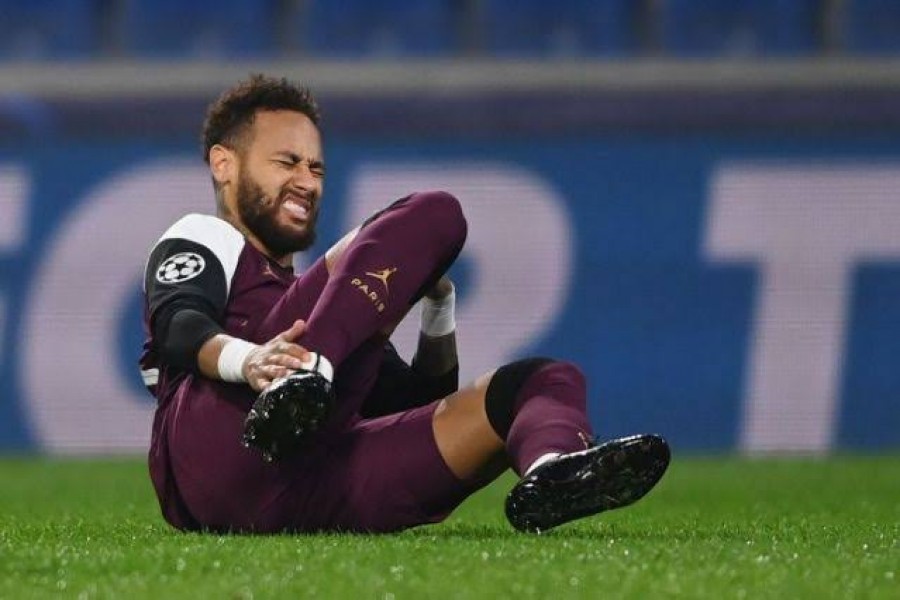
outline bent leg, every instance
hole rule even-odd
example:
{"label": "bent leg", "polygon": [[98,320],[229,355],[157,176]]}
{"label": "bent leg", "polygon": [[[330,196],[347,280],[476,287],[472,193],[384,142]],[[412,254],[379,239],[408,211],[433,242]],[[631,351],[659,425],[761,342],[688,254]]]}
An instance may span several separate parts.
{"label": "bent leg", "polygon": [[239,336],[258,345],[265,343],[292,326],[296,320],[307,320],[312,312],[328,281],[329,275],[326,257],[320,257],[303,273],[290,284],[275,304],[269,308],[262,318],[250,316],[251,325]]}
{"label": "bent leg", "polygon": [[156,488],[164,511],[174,500],[187,514],[178,519],[165,515],[169,522],[179,528],[242,532],[266,531],[268,526],[260,515],[296,476],[314,462],[311,455],[301,454],[288,460],[273,464],[263,462],[255,451],[244,447],[240,442],[244,420],[255,395],[249,387],[231,384],[189,374],[172,401],[159,416],[166,421],[150,459],[151,471],[157,472],[170,484],[167,489]]}
{"label": "bent leg", "polygon": [[635,435],[595,445],[586,414],[585,379],[573,364],[543,359],[529,359],[502,367],[467,392],[447,399],[445,409],[435,414],[435,441],[449,467],[460,478],[483,476],[485,468],[494,461],[501,447],[521,478],[508,495],[505,504],[506,515],[513,527],[522,531],[541,532],[576,519],[630,505],[646,495],[662,477],[670,460],[668,445],[661,436],[651,434]]}
{"label": "bent leg", "polygon": [[584,377],[578,369],[570,363],[539,359],[513,363],[478,379],[474,385],[448,397],[435,412],[434,429],[436,443],[449,468],[460,478],[466,480],[497,476],[499,460],[505,456],[520,476],[541,457],[550,454],[561,454],[584,450],[594,437],[586,414],[586,393]]}
{"label": "bent leg", "polygon": [[[362,226],[350,240],[342,240],[343,247],[337,260],[328,260],[332,269],[307,319],[307,329],[300,341],[302,345],[327,357],[336,367],[366,340],[400,320],[410,308],[453,262],[464,244],[467,228],[459,203],[453,196],[444,192],[418,193],[396,202]],[[296,299],[291,289],[258,327],[258,338],[270,338],[288,328],[295,319],[305,317],[296,306],[307,304],[307,295]]]}
{"label": "bent leg", "polygon": [[[387,532],[441,521],[467,497],[497,477],[511,464],[517,466],[542,450],[541,441],[549,451],[566,452],[583,449],[582,435],[589,430],[584,417],[570,416],[584,406],[583,385],[578,386],[578,370],[564,363],[552,362],[526,374],[516,398],[521,406],[512,407],[514,425],[534,439],[535,444],[527,449],[500,437],[486,415],[485,400],[497,372],[480,377],[474,384],[438,402],[390,416],[362,421],[322,442],[327,448],[316,472],[299,475],[291,488],[279,501],[266,520],[296,531],[337,531]],[[572,417],[569,430],[559,427],[560,421]],[[548,429],[541,424],[545,418],[550,424]]]}
{"label": "bent leg", "polygon": [[299,473],[292,484],[271,508],[264,519],[276,530],[308,532],[321,531],[392,532],[420,525],[440,522],[467,497],[481,487],[484,483],[462,481],[448,468],[436,446],[432,428],[433,414],[438,405],[434,403],[386,417],[362,421],[324,443],[327,447],[318,460],[314,471]]}

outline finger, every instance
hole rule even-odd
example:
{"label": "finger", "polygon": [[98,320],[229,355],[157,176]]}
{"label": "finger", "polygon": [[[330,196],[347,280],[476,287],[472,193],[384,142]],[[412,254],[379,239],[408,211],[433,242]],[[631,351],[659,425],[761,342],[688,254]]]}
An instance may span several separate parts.
{"label": "finger", "polygon": [[306,328],[306,325],[305,321],[297,319],[289,329],[277,335],[275,338],[286,341],[292,341],[298,338]]}
{"label": "finger", "polygon": [[296,356],[289,353],[284,353],[282,354],[276,354],[271,356],[269,360],[269,364],[283,367],[287,369],[296,370],[301,368],[305,365],[302,357]]}
{"label": "finger", "polygon": [[278,349],[278,354],[285,354],[294,357],[303,361],[309,361],[311,358],[311,353],[305,348],[296,344],[288,343]]}
{"label": "finger", "polygon": [[265,378],[258,377],[248,380],[249,385],[254,391],[259,392],[263,391],[265,389],[270,385],[271,381]]}
{"label": "finger", "polygon": [[290,374],[293,370],[280,366],[274,365],[272,371],[272,380],[279,379],[285,377]]}
{"label": "finger", "polygon": [[270,382],[289,374],[290,370],[282,366],[275,364],[258,365],[253,373],[253,377],[261,379],[266,379]]}

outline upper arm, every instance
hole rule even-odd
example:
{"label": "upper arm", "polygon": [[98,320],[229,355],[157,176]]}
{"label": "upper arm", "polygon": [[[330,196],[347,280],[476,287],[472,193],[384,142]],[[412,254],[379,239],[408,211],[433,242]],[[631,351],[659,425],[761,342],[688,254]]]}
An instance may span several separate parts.
{"label": "upper arm", "polygon": [[198,310],[220,322],[224,314],[231,283],[244,242],[240,233],[227,223],[215,217],[200,215],[188,215],[173,225],[160,239],[151,252],[144,274],[144,285],[151,328],[155,328],[156,318],[179,306]]}

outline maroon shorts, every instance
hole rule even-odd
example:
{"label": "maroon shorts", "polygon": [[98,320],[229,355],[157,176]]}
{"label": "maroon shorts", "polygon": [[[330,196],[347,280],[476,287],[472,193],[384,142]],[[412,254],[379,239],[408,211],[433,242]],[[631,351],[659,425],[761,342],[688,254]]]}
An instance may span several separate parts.
{"label": "maroon shorts", "polygon": [[184,393],[160,415],[150,462],[163,512],[171,524],[182,529],[267,533],[327,531],[390,532],[442,520],[476,488],[455,478],[438,451],[432,429],[432,418],[438,402],[397,414],[368,420],[353,420],[341,429],[322,433],[308,448],[292,459],[270,464],[265,463],[258,451],[242,447],[240,440],[243,421],[247,411],[245,393],[236,386],[199,378],[184,383]]}
{"label": "maroon shorts", "polygon": [[[433,435],[432,419],[437,403],[379,419],[361,420],[357,415],[377,376],[384,350],[384,339],[368,340],[341,363],[335,378],[338,409],[310,445],[295,457],[272,464],[265,463],[258,451],[241,446],[243,423],[256,394],[247,386],[226,383],[197,376],[188,376],[155,415],[150,456],[151,476],[166,519],[177,528],[259,532],[342,530],[347,531],[387,532],[440,521],[477,487],[457,480],[439,454]],[[299,279],[289,286],[270,312],[248,326],[247,339],[261,342],[290,326],[294,319],[308,317],[328,277],[322,258]]]}

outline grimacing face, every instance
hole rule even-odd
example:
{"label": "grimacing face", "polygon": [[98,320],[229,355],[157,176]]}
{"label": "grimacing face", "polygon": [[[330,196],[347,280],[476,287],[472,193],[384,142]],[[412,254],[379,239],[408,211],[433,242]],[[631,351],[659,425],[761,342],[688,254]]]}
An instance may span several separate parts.
{"label": "grimacing face", "polygon": [[249,142],[240,154],[234,200],[238,217],[245,227],[266,248],[271,257],[278,258],[307,249],[315,242],[315,228],[323,189],[324,165],[319,131],[309,118],[301,113],[286,110],[257,112]]}

